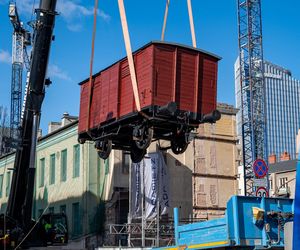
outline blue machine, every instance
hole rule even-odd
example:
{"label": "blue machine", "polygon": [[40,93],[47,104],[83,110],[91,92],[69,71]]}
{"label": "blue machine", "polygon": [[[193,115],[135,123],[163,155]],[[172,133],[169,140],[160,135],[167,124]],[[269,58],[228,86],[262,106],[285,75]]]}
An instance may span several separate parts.
{"label": "blue machine", "polygon": [[204,222],[182,225],[178,225],[178,211],[175,207],[174,213],[175,225],[175,236],[176,246],[163,248],[168,250],[181,249],[234,249],[283,249],[284,245],[284,233],[283,229],[285,223],[293,220],[293,199],[234,196],[227,202],[227,208],[225,217]]}
{"label": "blue machine", "polygon": [[299,158],[297,164],[296,178],[295,197],[294,209],[295,213],[294,225],[293,236],[293,250],[297,250],[300,249],[300,155],[299,153]]}

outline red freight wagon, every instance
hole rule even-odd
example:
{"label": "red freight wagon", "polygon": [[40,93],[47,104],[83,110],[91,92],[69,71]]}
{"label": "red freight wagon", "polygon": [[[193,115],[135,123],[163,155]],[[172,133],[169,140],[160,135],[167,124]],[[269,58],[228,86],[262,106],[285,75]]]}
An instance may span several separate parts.
{"label": "red freight wagon", "polygon": [[142,112],[137,112],[135,104],[127,57],[94,75],[91,89],[88,79],[80,83],[81,87],[80,106],[78,137],[80,143],[90,140],[94,141],[100,157],[104,159],[108,157],[112,148],[130,151],[132,160],[136,163],[143,158],[151,141],[162,139],[169,140],[172,151],[177,154],[183,153],[187,149],[189,133],[201,123],[208,122],[214,122],[221,117],[216,108],[217,76],[217,69],[219,57],[210,53],[190,47],[171,43],[159,42],[152,42],[133,53],[138,85],[138,89]]}

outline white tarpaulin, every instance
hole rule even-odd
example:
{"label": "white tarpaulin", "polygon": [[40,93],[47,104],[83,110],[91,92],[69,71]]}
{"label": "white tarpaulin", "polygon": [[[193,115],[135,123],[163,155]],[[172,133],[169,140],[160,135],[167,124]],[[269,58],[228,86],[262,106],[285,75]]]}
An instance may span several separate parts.
{"label": "white tarpaulin", "polygon": [[145,165],[145,177],[144,175],[145,181],[145,218],[148,219],[154,218],[157,214],[157,206],[159,191],[158,193],[159,183],[158,181],[159,175],[158,171],[159,167],[159,161],[158,156],[156,153],[155,155],[151,154],[149,159],[144,159]]}
{"label": "white tarpaulin", "polygon": [[143,161],[139,163],[134,163],[132,164],[131,181],[131,217],[134,218],[140,218],[142,214],[141,203],[142,202],[141,185],[142,171],[141,173],[144,164]]}
{"label": "white tarpaulin", "polygon": [[160,159],[160,198],[160,202],[161,214],[168,214],[170,206],[169,203],[169,185],[168,176],[167,167],[165,163],[164,159],[161,153],[159,151]]}
{"label": "white tarpaulin", "polygon": [[163,214],[167,214],[169,207],[169,197],[168,182],[167,167],[164,161],[163,154],[160,152],[148,154],[141,162],[137,164],[133,164],[132,171],[132,181],[131,179],[132,187],[131,191],[132,203],[132,218],[140,217],[141,213],[141,182],[143,167],[144,169],[144,183],[145,217],[147,219],[152,219],[157,215],[158,203],[159,201],[160,213]]}

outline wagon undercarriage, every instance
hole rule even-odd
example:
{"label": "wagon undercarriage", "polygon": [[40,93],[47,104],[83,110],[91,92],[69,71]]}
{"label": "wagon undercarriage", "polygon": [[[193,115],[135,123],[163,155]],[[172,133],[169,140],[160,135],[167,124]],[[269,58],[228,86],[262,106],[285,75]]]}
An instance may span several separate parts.
{"label": "wagon undercarriage", "polygon": [[177,109],[176,103],[171,102],[162,107],[156,106],[151,106],[143,109],[142,112],[135,112],[116,120],[109,120],[105,122],[85,133],[79,134],[78,141],[83,144],[86,140],[95,142],[95,148],[97,149],[99,157],[103,159],[107,159],[112,149],[116,149],[130,152],[131,158],[133,162],[140,162],[144,156],[151,142],[159,140],[165,140],[170,142],[170,146],[159,149],[171,149],[174,154],[181,154],[186,150],[189,142],[191,132],[197,128],[200,123],[207,122],[214,122],[220,118],[219,112],[215,111],[208,115],[200,117],[199,115],[191,112],[181,111]]}

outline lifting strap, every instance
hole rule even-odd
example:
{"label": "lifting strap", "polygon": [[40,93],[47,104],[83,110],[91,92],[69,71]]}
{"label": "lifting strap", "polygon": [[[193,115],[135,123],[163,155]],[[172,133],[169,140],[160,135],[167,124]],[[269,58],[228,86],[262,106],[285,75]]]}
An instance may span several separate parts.
{"label": "lifting strap", "polygon": [[164,17],[163,25],[162,29],[161,40],[164,41],[165,31],[167,19],[169,6],[170,2],[170,0],[166,0],[166,5]]}
{"label": "lifting strap", "polygon": [[92,78],[93,76],[93,70],[94,52],[94,48],[96,32],[97,17],[98,7],[98,0],[95,0],[94,9],[94,18],[93,25],[92,42],[91,49],[90,66],[89,85],[89,100],[88,105],[87,124],[87,131],[89,130],[90,124],[90,115],[92,99],[93,80]]}
{"label": "lifting strap", "polygon": [[[194,25],[193,14],[192,9],[192,5],[191,0],[187,0],[187,4],[188,10],[189,19],[191,34],[193,47],[195,48],[197,47],[196,42],[195,30]],[[167,20],[168,15],[168,11],[170,3],[170,0],[166,0],[166,5],[164,17],[163,25],[162,29],[161,40],[164,41],[165,32]]]}
{"label": "lifting strap", "polygon": [[195,32],[194,25],[193,17],[192,8],[191,0],[187,0],[188,10],[189,16],[190,26],[192,39],[193,47],[195,48],[197,47],[196,42]]}
{"label": "lifting strap", "polygon": [[[137,80],[134,62],[132,52],[130,39],[127,21],[125,9],[123,0],[118,0],[118,3],[122,28],[125,45],[130,73],[135,102],[138,113],[141,111],[140,101],[139,97]],[[89,95],[88,112],[87,125],[87,129],[89,129],[90,123],[90,113],[92,98],[93,79],[92,78],[93,67],[94,53],[94,47],[96,31],[96,25],[98,4],[98,0],[95,0],[94,11],[94,17],[93,30],[91,52],[90,65],[89,88]],[[194,25],[192,9],[191,0],[187,0],[189,19],[192,39],[193,47],[197,48],[196,47],[196,42]],[[167,20],[169,6],[170,0],[166,0],[166,6],[163,25],[161,37],[161,40],[164,40],[165,31]]]}
{"label": "lifting strap", "polygon": [[133,58],[130,40],[127,22],[125,9],[123,0],[118,0],[119,9],[122,27],[123,34],[126,50],[129,67],[132,85],[134,96],[136,107],[138,112],[140,112],[141,111],[140,102],[138,91],[138,87],[137,82],[135,67],[134,63]]}

